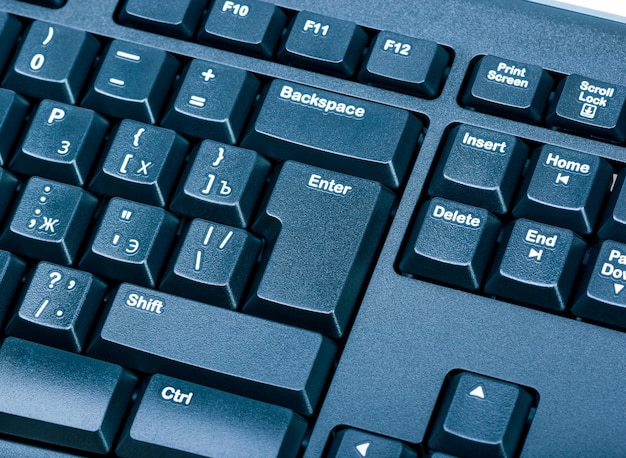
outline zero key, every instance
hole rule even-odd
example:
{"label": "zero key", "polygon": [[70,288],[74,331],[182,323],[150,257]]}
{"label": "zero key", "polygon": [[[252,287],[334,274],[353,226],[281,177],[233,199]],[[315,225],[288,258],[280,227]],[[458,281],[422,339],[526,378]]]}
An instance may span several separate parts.
{"label": "zero key", "polygon": [[392,201],[392,194],[379,183],[289,161],[283,165],[265,210],[253,227],[253,232],[260,232],[270,244],[271,254],[264,260],[250,299],[244,308],[246,312],[320,332],[333,337],[339,337],[343,334],[368,269],[383,234]]}

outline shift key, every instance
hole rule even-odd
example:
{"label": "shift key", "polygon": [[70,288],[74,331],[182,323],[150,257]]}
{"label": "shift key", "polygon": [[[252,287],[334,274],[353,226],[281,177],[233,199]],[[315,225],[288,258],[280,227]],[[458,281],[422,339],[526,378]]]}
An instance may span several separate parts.
{"label": "shift key", "polygon": [[161,373],[289,408],[303,415],[311,415],[319,398],[331,366],[335,350],[334,344],[319,334],[270,321],[130,284],[122,284],[117,291],[88,351],[90,355],[150,374]]}
{"label": "shift key", "polygon": [[252,122],[241,145],[278,160],[294,160],[365,178],[376,180],[391,188],[399,187],[411,161],[423,125],[415,116],[404,110],[275,79],[269,86],[263,101],[255,112]]}

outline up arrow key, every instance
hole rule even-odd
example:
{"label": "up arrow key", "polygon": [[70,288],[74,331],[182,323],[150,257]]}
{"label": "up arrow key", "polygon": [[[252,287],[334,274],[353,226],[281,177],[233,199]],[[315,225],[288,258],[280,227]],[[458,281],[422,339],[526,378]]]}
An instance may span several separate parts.
{"label": "up arrow key", "polygon": [[368,450],[371,444],[371,442],[366,442],[359,444],[355,447],[358,452],[361,456],[365,458],[367,456]]}
{"label": "up arrow key", "polygon": [[469,394],[471,396],[482,399],[485,399],[485,393],[483,388],[482,385],[479,385],[473,389]]}

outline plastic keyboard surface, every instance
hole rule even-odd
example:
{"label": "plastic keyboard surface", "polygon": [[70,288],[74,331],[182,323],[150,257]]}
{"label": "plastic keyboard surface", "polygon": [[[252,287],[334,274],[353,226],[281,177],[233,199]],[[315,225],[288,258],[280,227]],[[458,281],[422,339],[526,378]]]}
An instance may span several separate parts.
{"label": "plastic keyboard surface", "polygon": [[414,457],[623,456],[626,449],[626,235],[626,25],[517,0],[362,1],[92,0],[40,1],[0,0],[0,456]]}

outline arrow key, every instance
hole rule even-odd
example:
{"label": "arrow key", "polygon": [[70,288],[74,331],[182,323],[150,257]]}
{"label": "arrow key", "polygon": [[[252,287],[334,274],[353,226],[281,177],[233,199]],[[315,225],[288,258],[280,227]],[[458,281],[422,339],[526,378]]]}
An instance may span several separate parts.
{"label": "arrow key", "polygon": [[593,248],[582,282],[572,309],[574,315],[616,326],[626,329],[626,244],[608,240]]}
{"label": "arrow key", "polygon": [[470,373],[457,373],[450,377],[450,382],[444,393],[440,408],[436,416],[428,443],[430,449],[458,456],[505,457],[514,456],[519,447],[534,401],[533,396],[526,390],[513,384]]}
{"label": "arrow key", "polygon": [[529,170],[524,180],[521,192],[513,209],[513,215],[517,217],[527,217],[535,220],[568,228],[583,234],[590,234],[594,228],[602,202],[611,182],[612,170],[609,164],[601,158],[580,152],[544,144],[533,156]]}
{"label": "arrow key", "polygon": [[328,454],[329,458],[417,458],[417,453],[399,441],[356,429],[348,428],[340,431],[335,435]]}

